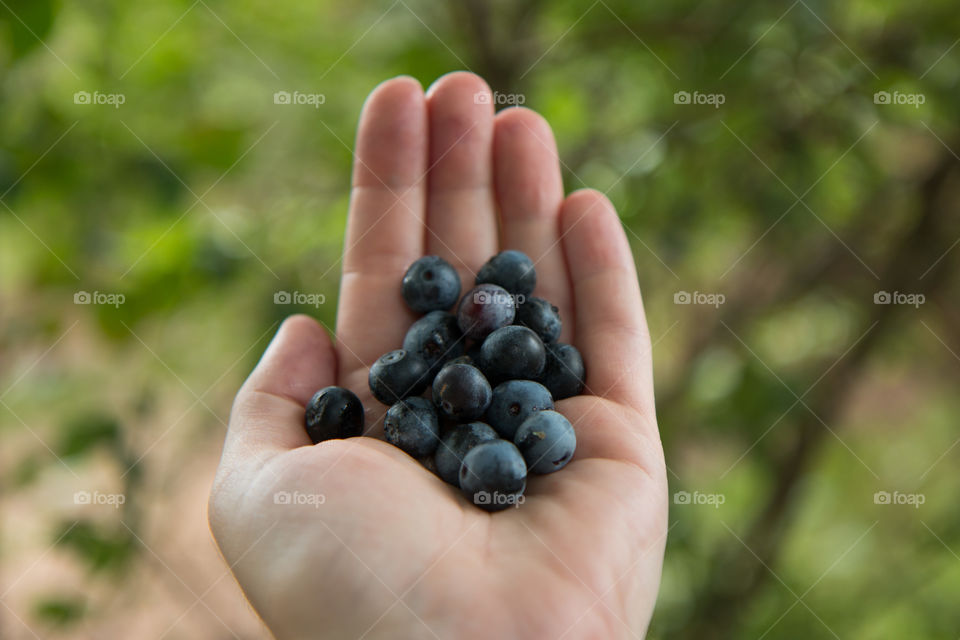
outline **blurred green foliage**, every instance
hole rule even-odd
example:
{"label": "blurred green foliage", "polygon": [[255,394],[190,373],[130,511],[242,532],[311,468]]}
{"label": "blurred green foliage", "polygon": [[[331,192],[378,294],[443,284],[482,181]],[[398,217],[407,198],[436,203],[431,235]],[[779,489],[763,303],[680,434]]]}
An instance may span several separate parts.
{"label": "blurred green foliage", "polygon": [[117,571],[125,568],[135,550],[136,543],[130,531],[123,528],[110,530],[86,521],[64,523],[58,536],[59,544],[72,550],[87,562],[91,570],[96,571],[112,570]]}
{"label": "blurred green foliage", "polygon": [[67,626],[80,620],[85,613],[86,604],[82,599],[71,596],[44,598],[36,603],[35,612],[36,617],[55,626]]}
{"label": "blurred green foliage", "polygon": [[104,445],[110,448],[119,447],[119,442],[123,436],[120,424],[114,419],[105,415],[82,415],[73,419],[62,427],[62,441],[58,449],[58,454],[65,458],[84,454],[97,445]]}
{"label": "blurred green foliage", "polygon": [[[333,329],[354,127],[364,96],[383,78],[406,72],[427,85],[447,70],[472,68],[502,94],[517,94],[551,121],[557,134],[568,189],[590,186],[607,191],[621,213],[635,251],[655,346],[658,406],[673,490],[724,495],[722,506],[673,504],[661,599],[650,636],[659,638],[954,637],[960,624],[954,598],[960,582],[960,522],[952,498],[956,493],[958,306],[957,296],[960,61],[960,15],[949,1],[906,4],[883,0],[719,3],[539,2],[357,3],[189,0],[156,2],[8,0],[0,12],[0,341],[4,438],[29,424],[71,460],[109,450],[130,493],[178,471],[149,457],[149,445],[176,416],[159,418],[171,397],[206,398],[190,438],[218,439],[230,396],[282,316],[305,310]],[[136,554],[132,533],[116,524],[82,522],[53,531],[93,569],[124,567]],[[59,464],[29,435],[2,479],[20,487]],[[86,603],[60,593],[36,604],[38,617],[65,625],[91,612]],[[82,332],[90,346],[18,378],[49,346],[71,331]],[[323,293],[327,303],[302,309],[273,303],[276,291]],[[873,304],[879,290],[925,294],[921,307]],[[673,304],[678,291],[723,293],[720,307]],[[877,491],[925,494],[922,507],[875,504]],[[277,90],[325,94],[320,106],[274,104]],[[123,305],[74,305],[77,291],[123,294]],[[118,106],[76,103],[76,92],[124,95]],[[723,95],[722,105],[676,103],[676,92]],[[875,92],[923,96],[923,105],[876,103]],[[147,480],[124,470],[153,466]]]}

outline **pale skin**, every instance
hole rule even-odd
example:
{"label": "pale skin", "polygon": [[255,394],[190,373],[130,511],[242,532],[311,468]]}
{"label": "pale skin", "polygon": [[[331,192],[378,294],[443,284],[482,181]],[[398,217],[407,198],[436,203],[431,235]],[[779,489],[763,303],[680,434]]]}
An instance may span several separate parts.
{"label": "pale skin", "polygon": [[[309,316],[288,317],[236,397],[209,507],[211,529],[247,598],[278,639],[323,638],[643,638],[656,601],[667,529],[667,482],[654,408],[650,342],[632,252],[613,206],[599,191],[579,190],[565,197],[554,137],[547,121],[531,110],[516,107],[494,114],[484,80],[462,71],[439,78],[425,94],[418,81],[403,76],[384,82],[369,95],[359,121],[335,340]],[[494,253],[506,248],[524,251],[537,263],[537,294],[558,305],[564,325],[561,341],[574,343],[586,359],[586,394],[556,404],[575,426],[578,446],[574,459],[558,473],[529,477],[524,505],[491,514],[479,509],[412,458],[382,440],[382,407],[366,388],[368,367],[382,354],[397,347],[415,316],[405,308],[398,286],[407,266],[421,255],[438,254],[457,267],[466,291],[480,266]],[[366,409],[366,436],[311,445],[303,426],[304,406],[315,391],[329,385],[345,386],[358,394]],[[323,504],[276,504],[276,492],[323,497]]]}

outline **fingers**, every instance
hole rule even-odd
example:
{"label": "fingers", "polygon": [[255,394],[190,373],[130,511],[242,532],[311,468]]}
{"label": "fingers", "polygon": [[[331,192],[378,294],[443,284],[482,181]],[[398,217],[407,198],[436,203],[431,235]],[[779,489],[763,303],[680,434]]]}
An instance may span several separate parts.
{"label": "fingers", "polygon": [[539,114],[525,108],[513,108],[502,111],[496,118],[494,141],[495,186],[501,217],[501,248],[518,249],[528,254],[536,265],[538,280],[536,295],[545,298],[558,306],[564,324],[563,341],[573,335],[574,321],[570,313],[570,287],[561,244],[558,218],[563,197],[563,186],[555,141],[549,125]]}
{"label": "fingers", "polygon": [[[428,154],[426,101],[419,83],[412,78],[398,77],[383,83],[372,92],[363,107],[357,138],[352,191],[345,242],[342,283],[338,309],[338,356],[342,374],[367,365],[402,340],[403,330],[413,319],[400,297],[398,284],[408,265],[423,254],[424,215],[427,183],[425,178]],[[373,332],[373,318],[392,318],[397,321],[380,323]]]}
{"label": "fingers", "polygon": [[309,439],[304,428],[304,409],[311,396],[319,389],[334,384],[336,359],[332,344],[325,330],[312,317],[297,315],[288,318],[284,321],[259,362],[238,393],[233,405],[223,456],[244,459],[255,458],[309,444]]}
{"label": "fingers", "polygon": [[573,193],[563,203],[561,213],[563,244],[572,283],[576,310],[576,346],[582,351],[587,369],[587,385],[589,393],[624,403],[649,413],[653,407],[652,363],[649,337],[633,257],[621,224],[612,205],[604,195],[596,191],[584,189]]}
{"label": "fingers", "polygon": [[427,100],[430,136],[427,230],[425,237],[426,253],[441,256],[458,269],[465,288],[472,286],[478,268],[496,251],[497,235],[492,171],[493,111],[490,89],[480,77],[468,72],[456,72],[441,77],[429,88]]}

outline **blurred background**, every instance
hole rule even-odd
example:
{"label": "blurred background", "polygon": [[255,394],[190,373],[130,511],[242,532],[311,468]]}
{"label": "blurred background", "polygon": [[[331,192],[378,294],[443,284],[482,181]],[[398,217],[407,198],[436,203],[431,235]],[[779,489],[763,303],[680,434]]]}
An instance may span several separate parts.
{"label": "blurred background", "polygon": [[958,510],[960,319],[957,263],[960,258],[960,15],[952,2],[897,3],[886,0],[633,3],[626,0],[391,2],[165,0],[161,2],[2,0],[0,11],[0,638],[267,638],[218,556],[207,530],[205,504],[232,397],[284,316],[302,310],[333,328],[353,137],[362,99],[380,80],[403,72],[427,85],[444,72],[469,68],[488,79],[500,108],[522,103],[543,113],[556,129],[568,190],[590,185],[607,192],[622,215],[637,261],[652,332],[660,419],[671,483],[670,534],[652,638],[945,638],[960,634],[960,514]]}

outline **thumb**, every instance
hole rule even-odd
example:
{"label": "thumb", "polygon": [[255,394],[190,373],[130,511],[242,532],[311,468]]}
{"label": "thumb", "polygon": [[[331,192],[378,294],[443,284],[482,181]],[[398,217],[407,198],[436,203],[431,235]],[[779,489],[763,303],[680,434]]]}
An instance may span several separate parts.
{"label": "thumb", "polygon": [[224,448],[224,459],[237,457],[244,459],[253,456],[262,459],[285,450],[312,444],[304,429],[304,409],[312,395],[319,389],[334,384],[337,358],[326,330],[316,320],[305,315],[293,315],[284,321],[259,362],[239,391],[234,401]]}

